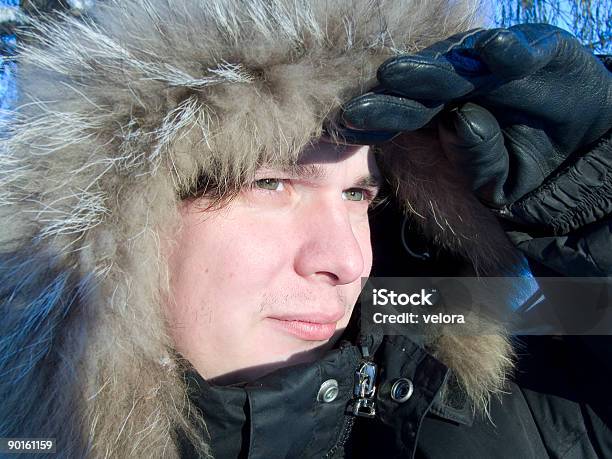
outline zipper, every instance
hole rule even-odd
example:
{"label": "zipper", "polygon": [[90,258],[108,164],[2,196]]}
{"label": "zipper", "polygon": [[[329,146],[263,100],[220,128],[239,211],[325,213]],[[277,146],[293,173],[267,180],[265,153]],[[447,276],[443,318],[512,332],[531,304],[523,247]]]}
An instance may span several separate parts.
{"label": "zipper", "polygon": [[331,459],[340,448],[343,448],[346,443],[347,442],[355,422],[355,417],[351,415],[345,417],[344,427],[342,432],[337,443],[332,447],[324,457],[324,459]]}
{"label": "zipper", "polygon": [[345,419],[344,426],[338,441],[328,452],[323,459],[331,459],[337,451],[345,445],[349,438],[357,416],[361,417],[372,418],[376,416],[376,408],[374,396],[376,392],[376,386],[377,366],[371,359],[367,345],[361,345],[362,358],[354,376],[354,385],[352,407]]}
{"label": "zipper", "polygon": [[371,418],[375,417],[376,412],[376,408],[374,396],[376,391],[376,383],[377,367],[375,363],[369,360],[363,359],[359,368],[355,374],[355,380],[352,415]]}

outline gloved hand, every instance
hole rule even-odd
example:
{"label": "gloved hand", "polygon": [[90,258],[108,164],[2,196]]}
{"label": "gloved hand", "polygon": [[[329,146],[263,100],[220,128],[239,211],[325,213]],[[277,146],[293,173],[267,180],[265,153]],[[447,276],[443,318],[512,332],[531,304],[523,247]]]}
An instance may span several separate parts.
{"label": "gloved hand", "polygon": [[[538,235],[564,235],[597,221],[612,213],[612,75],[600,61],[567,32],[552,26],[541,24],[523,24],[506,29],[476,30],[453,36],[414,55],[403,55],[389,59],[378,70],[379,87],[348,102],[342,115],[349,137],[352,133],[366,144],[370,133],[379,137],[401,131],[412,131],[433,123],[437,125],[441,144],[448,159],[462,169],[477,196],[501,216]],[[518,237],[524,246],[526,237]]]}

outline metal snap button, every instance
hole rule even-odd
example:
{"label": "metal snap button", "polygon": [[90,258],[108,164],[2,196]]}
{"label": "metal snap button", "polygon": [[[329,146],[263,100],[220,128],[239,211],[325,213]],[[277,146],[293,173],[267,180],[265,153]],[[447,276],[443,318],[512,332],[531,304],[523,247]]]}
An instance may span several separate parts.
{"label": "metal snap button", "polygon": [[411,380],[407,378],[398,378],[394,383],[391,388],[391,398],[395,401],[399,403],[404,403],[412,396],[414,388]]}
{"label": "metal snap button", "polygon": [[324,403],[328,403],[334,401],[337,397],[339,392],[338,383],[336,379],[330,379],[325,381],[321,385],[317,396],[317,400]]}

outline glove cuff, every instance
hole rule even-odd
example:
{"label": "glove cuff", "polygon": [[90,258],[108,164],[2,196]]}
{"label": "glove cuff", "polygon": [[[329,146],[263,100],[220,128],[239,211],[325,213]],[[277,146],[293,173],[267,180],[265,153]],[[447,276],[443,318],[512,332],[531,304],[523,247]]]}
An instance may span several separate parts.
{"label": "glove cuff", "polygon": [[589,224],[595,222],[612,213],[612,129],[598,142],[594,148],[569,166],[553,177],[540,187],[510,206],[509,210],[515,219],[528,226],[555,235],[563,235]]}

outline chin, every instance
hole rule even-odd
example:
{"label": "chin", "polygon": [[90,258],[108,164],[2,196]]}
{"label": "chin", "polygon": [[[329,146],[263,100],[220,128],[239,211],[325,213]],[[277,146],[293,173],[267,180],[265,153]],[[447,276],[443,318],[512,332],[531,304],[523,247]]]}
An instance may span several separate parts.
{"label": "chin", "polygon": [[303,363],[307,363],[316,360],[322,356],[322,354],[332,347],[333,343],[330,340],[322,342],[303,342],[293,346],[282,348],[281,347],[278,353],[263,360],[267,362],[265,365],[274,366],[277,368]]}

